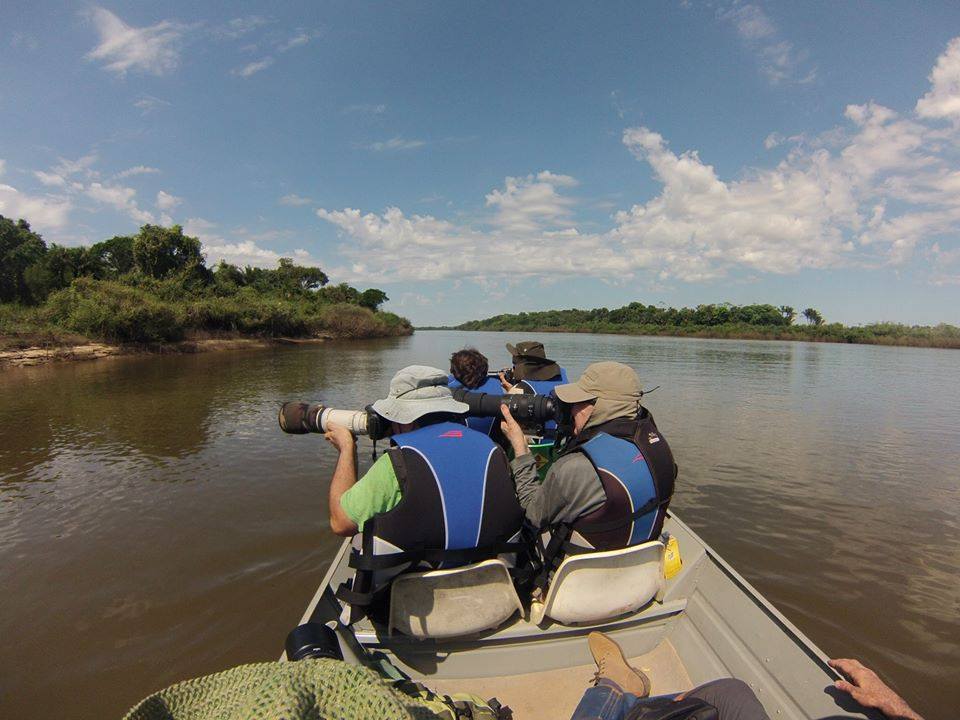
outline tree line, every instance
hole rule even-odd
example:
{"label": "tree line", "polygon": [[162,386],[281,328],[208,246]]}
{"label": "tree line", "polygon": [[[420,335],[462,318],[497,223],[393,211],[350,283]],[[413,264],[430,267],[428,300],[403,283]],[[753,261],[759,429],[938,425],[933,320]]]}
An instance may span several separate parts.
{"label": "tree line", "polygon": [[[535,326],[539,328],[587,328],[607,325],[616,326],[708,327],[736,324],[761,327],[784,327],[792,325],[798,316],[794,308],[786,305],[756,304],[738,306],[728,303],[699,305],[694,308],[674,308],[633,302],[625,306],[611,310],[604,307],[586,310],[574,309],[498,315],[484,320],[470,321],[459,326],[460,329],[518,329],[522,326]],[[824,325],[824,319],[820,312],[813,308],[807,308],[800,314],[810,325],[819,326]]]}
{"label": "tree line", "polygon": [[411,333],[409,321],[379,309],[389,298],[384,291],[373,287],[362,291],[345,283],[330,285],[328,275],[318,267],[297,265],[291,258],[280,258],[276,268],[240,267],[221,260],[214,268],[207,267],[199,239],[184,234],[181,226],[144,225],[135,236],[116,236],[90,246],[68,247],[46,243],[24,218],[16,221],[0,216],[0,335],[59,329],[105,340],[143,342],[180,339],[190,332],[234,332],[244,334],[305,336],[326,333],[373,336]]}
{"label": "tree line", "polygon": [[849,327],[839,323],[827,323],[819,311],[810,306],[799,313],[791,306],[766,304],[734,305],[730,303],[702,304],[695,307],[674,308],[634,302],[619,308],[570,309],[504,314],[460,324],[456,329],[471,330],[546,332],[582,332],[645,335],[685,336],[742,339],[774,339],[955,348],[960,348],[960,328],[945,324],[934,326],[911,326],[888,322]]}

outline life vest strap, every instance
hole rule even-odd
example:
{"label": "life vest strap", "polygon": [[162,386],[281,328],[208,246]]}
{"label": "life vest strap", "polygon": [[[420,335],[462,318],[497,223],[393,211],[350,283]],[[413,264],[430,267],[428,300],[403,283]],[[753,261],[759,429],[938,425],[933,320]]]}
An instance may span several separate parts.
{"label": "life vest strap", "polygon": [[[335,594],[336,598],[348,604],[353,608],[365,607],[371,604],[375,593],[373,591],[361,592],[353,589],[350,580],[341,584],[338,588]],[[357,618],[351,618],[351,623],[356,621]]]}
{"label": "life vest strap", "polygon": [[352,550],[348,563],[354,570],[371,571],[392,569],[403,565],[424,562],[432,564],[452,563],[458,565],[470,564],[503,554],[519,553],[526,549],[525,543],[502,541],[478,548],[458,549],[438,549],[416,548],[411,550],[381,555],[368,555]]}

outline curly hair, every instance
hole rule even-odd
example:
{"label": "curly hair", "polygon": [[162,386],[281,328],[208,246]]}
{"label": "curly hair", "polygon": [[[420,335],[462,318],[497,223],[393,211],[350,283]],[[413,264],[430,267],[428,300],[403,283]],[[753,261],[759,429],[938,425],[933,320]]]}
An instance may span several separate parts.
{"label": "curly hair", "polygon": [[452,353],[450,360],[450,372],[463,386],[469,389],[474,389],[483,384],[487,377],[488,371],[488,360],[484,355],[474,348],[468,348]]}

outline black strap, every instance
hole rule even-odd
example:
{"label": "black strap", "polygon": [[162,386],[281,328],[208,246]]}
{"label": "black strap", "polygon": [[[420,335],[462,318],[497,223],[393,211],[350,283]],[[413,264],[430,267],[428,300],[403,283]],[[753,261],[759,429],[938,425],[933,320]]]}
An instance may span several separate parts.
{"label": "black strap", "polygon": [[348,563],[350,567],[363,571],[370,571],[392,569],[405,565],[423,562],[433,565],[448,563],[460,565],[469,564],[492,558],[502,554],[520,553],[527,548],[523,542],[510,542],[502,541],[478,548],[456,549],[431,549],[420,547],[405,551],[381,555],[363,554],[353,550]]}
{"label": "black strap", "polygon": [[[336,591],[336,598],[355,607],[362,607],[367,606],[372,602],[374,595],[373,591],[363,592],[353,591],[351,582],[348,581],[341,584]],[[355,622],[355,619],[351,618],[351,622]]]}
{"label": "black strap", "polygon": [[568,524],[564,523],[550,528],[551,539],[542,553],[542,566],[534,581],[534,585],[544,596],[552,573],[558,566],[563,556],[562,549],[572,533],[572,527]]}

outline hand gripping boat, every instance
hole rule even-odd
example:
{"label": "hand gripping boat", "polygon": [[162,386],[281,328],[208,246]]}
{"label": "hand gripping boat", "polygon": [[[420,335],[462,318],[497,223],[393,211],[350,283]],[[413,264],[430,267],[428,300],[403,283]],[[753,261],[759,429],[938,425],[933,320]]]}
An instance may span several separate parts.
{"label": "hand gripping boat", "polygon": [[376,627],[366,618],[347,628],[338,621],[342,608],[334,596],[335,588],[353,574],[347,563],[351,541],[345,540],[300,622],[323,622],[334,628],[346,661],[360,663],[383,657],[408,676],[441,693],[468,692],[497,699],[511,708],[515,719],[570,717],[594,669],[585,637],[593,630],[602,630],[619,643],[633,666],[644,669],[651,679],[654,695],[678,692],[720,677],[737,677],[750,685],[773,720],[860,718],[875,717],[832,688],[837,675],[827,664],[825,655],[676,516],[670,513],[663,528],[678,540],[683,560],[681,571],[664,580],[664,546],[659,540],[621,550],[569,556],[559,567],[543,602],[523,605],[514,590],[504,564],[494,559],[461,568],[403,575],[393,582],[389,625]]}

